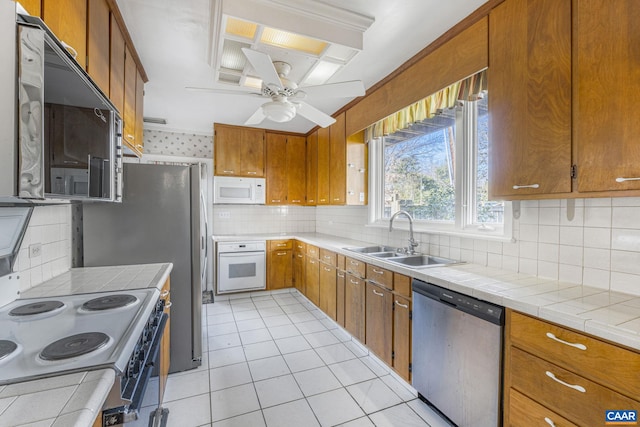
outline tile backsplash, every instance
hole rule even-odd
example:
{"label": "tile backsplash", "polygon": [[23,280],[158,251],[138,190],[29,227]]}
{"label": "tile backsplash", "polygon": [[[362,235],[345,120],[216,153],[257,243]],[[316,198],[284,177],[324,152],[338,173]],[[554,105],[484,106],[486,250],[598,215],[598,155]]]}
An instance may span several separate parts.
{"label": "tile backsplash", "polygon": [[213,234],[236,234],[259,233],[278,233],[315,232],[316,207],[288,206],[268,206],[246,205],[213,205]]}
{"label": "tile backsplash", "polygon": [[[640,198],[600,198],[596,199],[576,199],[574,208],[565,200],[522,201],[520,218],[513,220],[513,242],[509,242],[424,233],[416,233],[416,238],[420,243],[419,251],[475,263],[572,283],[581,284],[627,293],[640,294]],[[387,228],[367,227],[367,207],[317,207],[316,231],[353,239],[406,247],[407,231],[388,232]]]}
{"label": "tile backsplash", "polygon": [[[71,205],[54,205],[35,207],[32,215],[19,252],[18,260],[14,269],[18,272],[20,279],[20,291],[24,291],[69,270],[71,266]],[[39,253],[30,253],[31,245],[41,245]]]}

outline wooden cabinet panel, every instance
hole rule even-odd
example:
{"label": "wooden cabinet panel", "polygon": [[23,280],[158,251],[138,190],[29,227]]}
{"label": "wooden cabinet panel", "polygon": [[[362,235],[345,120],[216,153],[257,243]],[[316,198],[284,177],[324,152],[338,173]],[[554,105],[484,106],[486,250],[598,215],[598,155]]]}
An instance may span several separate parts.
{"label": "wooden cabinet panel", "polygon": [[285,240],[269,240],[268,243],[268,247],[270,251],[285,250],[289,250],[293,249],[293,240],[287,239]]}
{"label": "wooden cabinet panel", "polygon": [[267,251],[267,290],[287,288],[292,286],[293,276],[293,261],[292,250],[281,249]]}
{"label": "wooden cabinet panel", "polygon": [[398,273],[394,273],[393,289],[395,293],[406,297],[410,299],[412,295],[411,282],[411,277],[403,275]]}
{"label": "wooden cabinet panel", "polygon": [[110,99],[121,115],[124,115],[124,87],[125,65],[125,39],[114,15],[110,14],[110,30],[111,34],[110,53],[109,94]]}
{"label": "wooden cabinet panel", "polygon": [[264,130],[247,128],[242,129],[242,137],[240,147],[240,172],[241,176],[256,177],[265,177],[265,134]]}
{"label": "wooden cabinet panel", "polygon": [[49,29],[62,41],[73,48],[77,54],[75,59],[82,68],[86,68],[87,46],[87,0],[42,0],[42,17]]}
{"label": "wooden cabinet panel", "polygon": [[314,259],[319,259],[319,248],[316,246],[307,244],[306,247],[306,255]]}
{"label": "wooden cabinet panel", "polygon": [[165,306],[164,311],[169,317],[167,321],[160,345],[160,353],[159,380],[159,401],[162,402],[166,386],[170,364],[170,332],[171,310],[170,280],[168,278],[161,291],[160,298],[165,301]]}
{"label": "wooden cabinet panel", "polygon": [[346,143],[347,168],[346,177],[346,205],[367,205],[368,201],[368,176],[367,172],[368,164],[368,153],[367,146],[364,142],[364,130],[348,137]]}
{"label": "wooden cabinet panel", "polygon": [[41,17],[42,13],[42,5],[41,0],[20,0],[20,3],[30,15],[34,16]]}
{"label": "wooden cabinet panel", "polygon": [[317,306],[319,306],[319,272],[320,264],[318,260],[308,256],[306,257],[305,274],[305,295],[311,302]]}
{"label": "wooden cabinet panel", "polygon": [[394,274],[392,271],[370,264],[366,264],[366,276],[367,280],[375,284],[386,288],[392,291],[393,287],[393,282]]}
{"label": "wooden cabinet panel", "polygon": [[354,337],[363,343],[365,342],[365,295],[366,289],[364,279],[359,278],[351,274],[346,274],[345,281],[345,329]]}
{"label": "wooden cabinet panel", "polygon": [[511,316],[511,326],[510,339],[513,344],[532,353],[542,355],[548,360],[553,363],[571,370],[594,381],[613,388],[631,397],[640,395],[640,383],[637,379],[637,374],[640,370],[640,354],[622,348],[552,324],[517,313],[513,312]]}
{"label": "wooden cabinet panel", "polygon": [[346,256],[346,271],[351,274],[361,278],[366,278],[366,264],[363,262]]}
{"label": "wooden cabinet panel", "polygon": [[306,138],[302,136],[287,136],[287,149],[286,153],[288,201],[288,205],[302,205],[306,203]]}
{"label": "wooden cabinet panel", "polygon": [[618,190],[640,190],[640,181],[636,180],[617,182],[617,178],[640,178],[640,148],[637,137],[640,132],[640,124],[634,97],[625,95],[640,92],[640,81],[638,73],[640,34],[640,3],[633,0],[587,0],[574,2],[574,92],[574,141],[577,146],[577,188],[579,192],[588,192]]}
{"label": "wooden cabinet panel", "polygon": [[411,340],[412,332],[412,311],[411,300],[395,294],[393,301],[393,362],[392,366],[397,373],[408,382],[411,382],[411,366],[412,344]]}
{"label": "wooden cabinet panel", "polygon": [[518,375],[511,375],[511,386],[522,393],[578,425],[600,425],[604,422],[603,418],[606,410],[633,410],[640,411],[640,402],[631,399],[539,358],[517,348],[513,347],[511,351],[511,358],[510,362],[511,370]]}
{"label": "wooden cabinet panel", "polygon": [[[510,406],[509,411],[511,415],[509,427],[547,427],[551,426],[560,427],[578,427],[564,418],[532,400],[512,388],[510,391]],[[550,424],[547,420],[551,421]]]}
{"label": "wooden cabinet panel", "polygon": [[299,292],[306,294],[305,285],[305,257],[304,252],[294,251],[293,268],[293,279],[294,285]]}
{"label": "wooden cabinet panel", "polygon": [[345,270],[337,269],[336,274],[336,322],[343,327],[345,326],[345,285],[346,275]]}
{"label": "wooden cabinet panel", "polygon": [[344,112],[336,117],[336,122],[329,127],[330,138],[329,136],[330,153],[329,157],[330,161],[329,188],[330,194],[330,204],[335,205],[344,205],[346,202],[346,181],[347,177],[346,150],[345,119],[345,114]]}
{"label": "wooden cabinet panel", "polygon": [[214,174],[220,176],[230,176],[265,177],[265,149],[266,144],[265,131],[262,129],[258,129],[218,124],[214,124]]}
{"label": "wooden cabinet panel", "polygon": [[337,310],[336,306],[337,300],[337,284],[336,267],[325,263],[321,261],[319,272],[319,308],[335,321],[337,318]]}
{"label": "wooden cabinet panel", "polygon": [[105,94],[109,94],[110,66],[110,10],[106,0],[90,0],[87,4],[88,11],[87,40],[87,71],[94,81],[101,89]]}
{"label": "wooden cabinet panel", "polygon": [[330,176],[331,172],[330,157],[330,133],[329,128],[321,128],[316,132],[318,133],[317,142],[317,205],[327,205],[331,203],[330,194]]}
{"label": "wooden cabinet panel", "polygon": [[124,110],[123,117],[124,125],[123,142],[128,145],[134,152],[136,143],[135,138],[135,124],[136,120],[135,109],[137,71],[135,62],[129,48],[125,46],[124,99]]}
{"label": "wooden cabinet panel", "polygon": [[366,310],[365,314],[366,322],[365,331],[365,340],[366,344],[379,358],[390,366],[394,363],[392,358],[393,344],[393,305],[394,301],[391,292],[373,284],[367,282],[366,287]]}
{"label": "wooden cabinet panel", "polygon": [[144,82],[140,73],[139,70],[136,70],[136,84],[135,107],[135,145],[136,151],[141,155],[144,151],[143,121],[144,107]]}
{"label": "wooden cabinet panel", "polygon": [[[507,0],[491,10],[489,30],[489,65],[488,74],[490,123],[489,174],[490,198],[518,198],[523,196],[571,193],[571,0]],[[599,16],[594,15],[594,20],[600,20]]]}
{"label": "wooden cabinet panel", "polygon": [[306,154],[306,205],[317,205],[318,187],[318,131],[315,131],[307,137]]}
{"label": "wooden cabinet panel", "polygon": [[320,259],[322,262],[333,266],[337,266],[337,255],[336,253],[323,248],[320,248],[319,253]]}
{"label": "wooden cabinet panel", "polygon": [[266,137],[266,204],[277,205],[282,205],[287,204],[287,136],[283,134],[278,134],[267,132]]}

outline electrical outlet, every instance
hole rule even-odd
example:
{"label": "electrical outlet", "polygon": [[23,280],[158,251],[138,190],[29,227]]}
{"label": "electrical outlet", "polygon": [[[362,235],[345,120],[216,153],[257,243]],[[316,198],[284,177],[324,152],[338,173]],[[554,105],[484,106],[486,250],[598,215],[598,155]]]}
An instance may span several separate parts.
{"label": "electrical outlet", "polygon": [[40,257],[41,255],[42,250],[42,246],[39,242],[35,244],[31,244],[29,247],[29,257],[32,258]]}
{"label": "electrical outlet", "polygon": [[218,217],[221,218],[227,219],[230,218],[230,212],[228,211],[221,211],[223,212],[218,212]]}

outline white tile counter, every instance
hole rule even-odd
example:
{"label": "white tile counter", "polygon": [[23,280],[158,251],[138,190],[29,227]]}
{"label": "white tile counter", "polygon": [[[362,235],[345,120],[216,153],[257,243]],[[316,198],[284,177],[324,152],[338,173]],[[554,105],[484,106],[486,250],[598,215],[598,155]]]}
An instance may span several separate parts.
{"label": "white tile counter", "polygon": [[[103,369],[75,373],[8,385],[0,386],[0,427],[31,425],[61,427],[78,426],[86,427],[92,425],[114,383],[115,371],[111,369]],[[171,263],[157,264],[77,268],[71,270],[21,294],[20,298],[32,298],[144,288],[162,288],[173,267]]]}
{"label": "white tile counter", "polygon": [[331,250],[344,255],[453,290],[485,300],[605,339],[640,351],[640,296],[615,292],[605,289],[580,285],[487,267],[469,263],[449,266],[412,269],[381,259],[346,250],[345,247],[372,246],[378,243],[354,241],[330,235],[311,233],[291,233],[287,234],[215,235],[214,241],[261,240],[294,238],[304,242]]}

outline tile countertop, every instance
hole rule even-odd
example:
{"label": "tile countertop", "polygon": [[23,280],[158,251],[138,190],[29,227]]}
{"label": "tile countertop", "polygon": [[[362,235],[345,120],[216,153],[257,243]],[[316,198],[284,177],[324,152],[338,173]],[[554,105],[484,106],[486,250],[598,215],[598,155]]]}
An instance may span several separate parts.
{"label": "tile countertop", "polygon": [[346,250],[345,247],[369,246],[378,244],[344,239],[336,236],[313,233],[290,233],[286,234],[222,235],[212,236],[215,241],[262,240],[294,238],[310,244],[319,246],[359,260],[491,302],[605,339],[640,351],[640,296],[610,291],[606,289],[580,285],[487,267],[470,263],[441,267],[412,269],[381,259]]}
{"label": "tile countertop", "polygon": [[[0,387],[0,426],[40,425],[58,427],[79,426],[91,426],[113,386],[115,378],[115,371],[111,369],[103,369],[75,373],[8,385]],[[32,298],[156,287],[160,291],[174,266],[170,263],[160,264],[75,268],[22,293],[20,299]]]}

